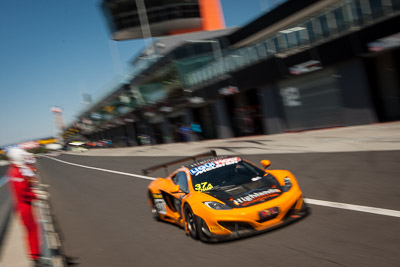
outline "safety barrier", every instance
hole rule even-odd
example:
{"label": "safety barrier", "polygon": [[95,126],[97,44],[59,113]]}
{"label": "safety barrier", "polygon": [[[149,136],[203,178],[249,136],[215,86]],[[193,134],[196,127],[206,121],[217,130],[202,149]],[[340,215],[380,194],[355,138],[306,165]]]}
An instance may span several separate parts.
{"label": "safety barrier", "polygon": [[[57,229],[54,225],[53,217],[49,200],[34,201],[34,206],[36,210],[36,214],[38,215],[38,220],[42,235],[42,250],[43,260],[53,267],[61,267],[68,266],[65,259],[61,252],[61,244]],[[8,180],[6,176],[2,176],[0,179],[0,254],[2,250],[3,240],[8,228],[12,213],[12,199],[8,184]],[[41,190],[46,191],[48,186],[40,184],[36,188]],[[6,166],[2,166],[0,169],[1,173],[5,173]]]}
{"label": "safety barrier", "polygon": [[7,226],[11,217],[12,209],[12,202],[9,190],[7,184],[7,178],[4,176],[0,178],[0,253],[2,247],[3,241],[7,228]]}
{"label": "safety barrier", "polygon": [[[55,225],[52,212],[51,211],[51,207],[49,199],[45,200],[36,201],[35,204],[36,209],[39,219],[43,241],[42,246],[42,258],[50,263],[52,267],[62,267],[67,266],[66,260],[62,253],[62,246],[58,232],[60,231]],[[48,186],[47,185],[39,184],[37,188],[45,192]]]}

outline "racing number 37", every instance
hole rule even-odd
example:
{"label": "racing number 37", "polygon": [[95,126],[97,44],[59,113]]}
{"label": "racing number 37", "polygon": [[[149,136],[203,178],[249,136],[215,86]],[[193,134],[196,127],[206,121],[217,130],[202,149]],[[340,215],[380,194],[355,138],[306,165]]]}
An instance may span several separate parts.
{"label": "racing number 37", "polygon": [[200,192],[209,190],[213,188],[212,184],[211,184],[207,182],[203,182],[195,185],[195,190]]}

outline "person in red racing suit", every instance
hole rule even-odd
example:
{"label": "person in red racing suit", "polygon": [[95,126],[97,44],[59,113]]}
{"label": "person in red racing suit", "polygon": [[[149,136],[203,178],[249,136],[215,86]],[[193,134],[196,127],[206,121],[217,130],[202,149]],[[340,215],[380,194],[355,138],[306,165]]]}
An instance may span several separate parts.
{"label": "person in red racing suit", "polygon": [[30,258],[35,261],[39,261],[41,256],[37,222],[34,213],[32,203],[34,200],[46,198],[41,192],[35,193],[31,188],[30,180],[36,175],[29,167],[25,165],[24,157],[26,156],[26,152],[24,150],[17,148],[12,148],[7,154],[10,161],[10,165],[7,174],[9,178],[11,190],[14,200],[15,205],[14,207],[17,212],[19,212],[23,223],[27,231],[27,242],[29,245],[29,250]]}

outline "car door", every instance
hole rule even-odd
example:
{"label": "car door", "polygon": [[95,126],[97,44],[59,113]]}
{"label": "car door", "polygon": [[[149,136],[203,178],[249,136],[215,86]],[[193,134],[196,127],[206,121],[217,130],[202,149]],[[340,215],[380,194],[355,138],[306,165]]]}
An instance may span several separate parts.
{"label": "car door", "polygon": [[180,171],[171,177],[172,182],[176,185],[179,185],[180,191],[178,192],[171,192],[169,193],[173,196],[172,200],[171,198],[174,209],[182,216],[182,212],[181,208],[182,204],[182,198],[186,196],[189,192],[189,188],[188,179],[186,172],[182,171]]}

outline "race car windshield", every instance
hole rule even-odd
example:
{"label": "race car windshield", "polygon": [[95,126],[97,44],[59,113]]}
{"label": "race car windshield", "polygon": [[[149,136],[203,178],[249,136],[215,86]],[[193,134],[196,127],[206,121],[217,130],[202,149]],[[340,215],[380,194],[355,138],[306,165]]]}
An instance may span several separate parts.
{"label": "race car windshield", "polygon": [[211,190],[228,189],[228,188],[244,184],[250,183],[257,180],[262,178],[265,174],[264,171],[248,163],[237,158],[238,160],[232,164],[227,164],[220,167],[218,164],[211,164],[215,162],[213,162],[203,165],[207,168],[194,168],[190,170],[193,184],[194,190],[202,192]]}

